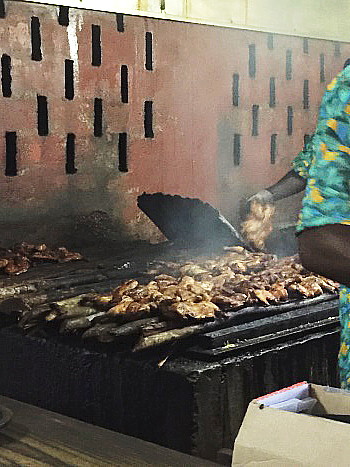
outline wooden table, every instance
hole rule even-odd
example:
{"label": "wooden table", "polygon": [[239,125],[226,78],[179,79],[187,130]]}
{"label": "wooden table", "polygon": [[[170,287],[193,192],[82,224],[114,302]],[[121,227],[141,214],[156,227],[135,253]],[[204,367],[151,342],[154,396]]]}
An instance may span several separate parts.
{"label": "wooden table", "polygon": [[52,412],[5,397],[0,396],[0,405],[9,408],[13,413],[11,421],[4,427],[0,429],[0,465],[53,466],[109,466],[182,466],[186,467],[199,466],[217,466],[217,464],[172,450],[141,440],[95,426]]}

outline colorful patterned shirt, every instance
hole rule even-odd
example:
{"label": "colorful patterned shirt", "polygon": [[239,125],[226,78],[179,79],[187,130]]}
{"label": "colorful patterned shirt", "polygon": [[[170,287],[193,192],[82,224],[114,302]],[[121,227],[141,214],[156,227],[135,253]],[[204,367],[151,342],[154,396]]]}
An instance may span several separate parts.
{"label": "colorful patterned shirt", "polygon": [[[297,232],[301,232],[305,228],[337,223],[350,225],[350,84],[350,66],[347,66],[328,86],[321,103],[316,130],[311,140],[293,162],[293,169],[307,180],[307,184],[297,227]],[[340,286],[339,316],[341,326],[339,358],[339,370],[341,386],[350,390],[350,287]]]}
{"label": "colorful patterned shirt", "polygon": [[316,130],[311,140],[293,162],[293,167],[296,172],[307,179],[307,184],[297,227],[298,233],[306,227],[311,227],[335,223],[350,224],[350,125],[350,66],[348,66],[329,84],[321,102]]}

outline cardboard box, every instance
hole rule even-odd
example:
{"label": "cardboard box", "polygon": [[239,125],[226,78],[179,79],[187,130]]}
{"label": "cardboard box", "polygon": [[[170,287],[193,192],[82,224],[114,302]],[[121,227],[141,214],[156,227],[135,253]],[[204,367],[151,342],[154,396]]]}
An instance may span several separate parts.
{"label": "cardboard box", "polygon": [[[323,466],[350,467],[350,424],[344,421],[350,422],[350,391],[303,382],[297,384],[254,400],[249,405],[244,419],[234,445],[232,466],[267,466]],[[274,407],[274,405],[284,403],[289,400],[312,398],[316,399],[315,403],[310,414],[302,413],[295,413]]]}

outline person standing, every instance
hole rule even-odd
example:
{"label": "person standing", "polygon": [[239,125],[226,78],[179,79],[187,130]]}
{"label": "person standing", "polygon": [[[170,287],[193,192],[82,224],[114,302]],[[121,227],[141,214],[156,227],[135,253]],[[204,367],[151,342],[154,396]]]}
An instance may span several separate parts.
{"label": "person standing", "polygon": [[339,296],[339,315],[341,327],[339,357],[339,375],[342,388],[350,389],[350,65],[350,59],[345,62],[343,69],[327,87],[321,102],[315,133],[309,143],[293,162],[293,169],[275,185],[254,195],[250,198],[262,202],[272,202],[305,189],[302,205],[296,230],[300,257],[303,266],[309,270],[334,280],[340,283]]}

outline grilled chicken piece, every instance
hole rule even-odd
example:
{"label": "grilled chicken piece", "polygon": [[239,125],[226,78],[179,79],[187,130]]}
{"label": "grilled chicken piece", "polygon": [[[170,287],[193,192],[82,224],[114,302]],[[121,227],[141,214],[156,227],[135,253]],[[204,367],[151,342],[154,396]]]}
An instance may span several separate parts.
{"label": "grilled chicken piece", "polygon": [[286,288],[285,288],[283,284],[275,282],[270,288],[269,291],[274,297],[276,301],[288,300],[288,292]]}
{"label": "grilled chicken piece", "polygon": [[185,265],[179,268],[180,273],[185,276],[197,276],[202,274],[206,274],[208,273],[207,269],[205,269],[196,264],[192,263],[188,263],[190,264],[185,264]]}
{"label": "grilled chicken piece", "polygon": [[[223,274],[213,277],[212,281],[211,281],[213,285],[213,289],[217,290],[221,290],[222,287],[227,283],[231,283],[231,279],[232,281],[237,278],[236,277],[236,276],[233,272],[231,275]],[[237,282],[240,282],[238,281],[242,279],[237,279]],[[245,276],[241,276],[239,277],[243,277]]]}
{"label": "grilled chicken piece", "polygon": [[120,315],[127,312],[127,309],[130,304],[134,302],[133,298],[132,298],[128,296],[124,296],[119,303],[110,308],[107,313],[110,315]]}
{"label": "grilled chicken piece", "polygon": [[32,254],[36,249],[35,245],[29,244],[25,242],[22,242],[15,244],[12,249],[14,253],[18,254],[22,256],[28,256]]}
{"label": "grilled chicken piece", "polygon": [[321,286],[323,290],[327,292],[334,293],[336,292],[339,286],[337,283],[327,278],[322,277],[320,276],[316,276],[317,280],[317,283]]}
{"label": "grilled chicken piece", "polygon": [[50,262],[58,262],[59,260],[58,254],[48,251],[42,251],[44,252],[38,251],[37,251],[30,255],[30,257],[33,261],[37,261],[37,262],[41,261]]}
{"label": "grilled chicken piece", "polygon": [[265,246],[265,241],[268,236],[272,231],[272,218],[274,214],[275,209],[273,205],[269,204],[261,204],[255,201],[252,201],[250,209],[250,212],[247,217],[247,220],[241,224],[242,232],[247,240],[258,249],[263,249]]}
{"label": "grilled chicken piece", "polygon": [[8,259],[4,258],[0,258],[0,269],[4,268],[8,265],[9,261]]}
{"label": "grilled chicken piece", "polygon": [[127,290],[126,289],[125,295],[132,297],[135,301],[143,301],[149,298],[152,293],[157,292],[159,291],[157,283],[154,281],[152,281],[146,285],[139,285],[134,288]]}
{"label": "grilled chicken piece", "polygon": [[93,294],[91,295],[87,295],[83,297],[79,303],[82,305],[95,307],[98,310],[105,311],[109,309],[113,304],[112,299],[112,295],[99,295]]}
{"label": "grilled chicken piece", "polygon": [[202,289],[202,291],[197,293],[192,290],[187,290],[179,287],[177,295],[179,296],[182,301],[192,301],[196,303],[203,301],[210,301],[211,297],[211,296]]}
{"label": "grilled chicken piece", "polygon": [[175,299],[178,295],[179,288],[178,285],[177,285],[173,284],[175,285],[170,285],[160,290],[164,298],[165,297]]}
{"label": "grilled chicken piece", "polygon": [[143,312],[148,313],[151,311],[151,305],[147,303],[142,303],[133,301],[127,306],[126,311],[128,313],[139,313]]}
{"label": "grilled chicken piece", "polygon": [[106,315],[115,318],[119,321],[124,322],[130,321],[137,320],[143,317],[151,312],[152,308],[151,303],[141,303],[134,301],[131,297],[125,296],[120,303],[109,309],[106,313]]}
{"label": "grilled chicken piece", "polygon": [[238,293],[236,293],[233,295],[227,296],[219,294],[215,295],[212,299],[212,302],[221,307],[226,308],[235,309],[241,307],[246,304],[247,300],[247,295]]}
{"label": "grilled chicken piece", "polygon": [[68,251],[65,247],[60,247],[57,249],[58,261],[59,263],[74,261],[83,259],[83,257],[80,253]]}
{"label": "grilled chicken piece", "polygon": [[300,283],[299,283],[295,282],[297,283],[292,283],[288,285],[288,288],[299,293],[300,294],[305,297],[313,297],[314,295],[314,293],[313,292],[309,290]]}
{"label": "grilled chicken piece", "polygon": [[9,259],[7,264],[4,269],[4,272],[10,275],[18,275],[25,272],[29,269],[30,265],[28,258],[18,255],[13,258]]}
{"label": "grilled chicken piece", "polygon": [[112,291],[112,295],[113,301],[117,302],[118,303],[122,300],[123,296],[133,289],[134,289],[139,285],[138,281],[134,280],[128,280],[116,288]]}
{"label": "grilled chicken piece", "polygon": [[57,250],[50,250],[45,244],[37,245],[29,244],[25,242],[22,242],[15,245],[12,250],[8,249],[0,248],[0,269],[3,269],[5,273],[12,275],[17,275],[27,271],[29,268],[31,262],[39,261],[62,262],[81,259],[83,258],[79,253],[69,252],[66,248],[62,247]]}
{"label": "grilled chicken piece", "polygon": [[177,284],[177,279],[174,277],[169,275],[163,274],[155,277],[155,283],[158,288],[161,289],[169,285],[172,285]]}
{"label": "grilled chicken piece", "polygon": [[163,314],[167,317],[172,319],[176,318],[187,319],[193,318],[197,320],[210,318],[213,319],[218,316],[220,310],[218,306],[213,303],[209,301],[202,301],[198,303],[187,301],[180,302],[174,303],[162,309]]}
{"label": "grilled chicken piece", "polygon": [[302,280],[301,285],[307,289],[310,294],[314,294],[310,296],[315,296],[320,295],[324,292],[323,291],[322,287],[318,284],[317,279],[315,276],[309,276],[311,277],[307,277]]}
{"label": "grilled chicken piece", "polygon": [[246,249],[244,247],[240,246],[227,246],[229,247],[224,247],[224,250],[229,252],[232,253],[244,254],[248,253]]}
{"label": "grilled chicken piece", "polygon": [[257,298],[259,300],[267,305],[270,305],[270,301],[271,302],[277,301],[275,297],[270,291],[262,289],[253,289],[251,292],[251,294]]}

